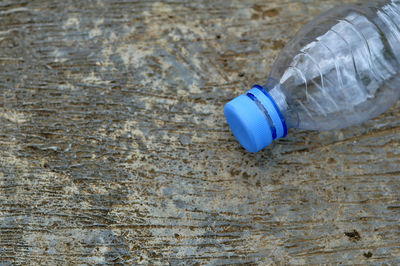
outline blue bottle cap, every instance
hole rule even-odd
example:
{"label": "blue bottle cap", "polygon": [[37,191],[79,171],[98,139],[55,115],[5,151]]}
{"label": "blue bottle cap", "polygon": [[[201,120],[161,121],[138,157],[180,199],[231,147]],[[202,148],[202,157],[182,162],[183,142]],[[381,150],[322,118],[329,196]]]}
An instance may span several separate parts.
{"label": "blue bottle cap", "polygon": [[262,111],[253,100],[246,95],[242,95],[225,104],[224,112],[228,123],[234,135],[243,147],[250,152],[254,153],[261,150],[272,143],[272,132],[266,117]]}
{"label": "blue bottle cap", "polygon": [[255,153],[265,148],[278,138],[285,137],[287,133],[287,128],[283,116],[271,96],[260,86],[255,85],[246,95],[242,95],[225,104],[224,112],[228,123],[233,133],[243,147],[250,152]]}

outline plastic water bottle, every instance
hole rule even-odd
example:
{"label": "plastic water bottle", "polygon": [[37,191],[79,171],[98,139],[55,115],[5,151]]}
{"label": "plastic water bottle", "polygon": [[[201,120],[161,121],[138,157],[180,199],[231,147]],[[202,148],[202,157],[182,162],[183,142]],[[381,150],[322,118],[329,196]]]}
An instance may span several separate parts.
{"label": "plastic water bottle", "polygon": [[274,65],[266,84],[262,86],[256,85],[249,91],[226,104],[224,111],[228,123],[232,131],[244,148],[251,152],[257,152],[269,145],[275,140],[286,136],[288,128],[298,128],[310,130],[325,130],[338,129],[361,123],[379,115],[395,104],[400,95],[400,0],[380,1],[347,5],[333,9],[319,16],[298,32],[282,51]]}

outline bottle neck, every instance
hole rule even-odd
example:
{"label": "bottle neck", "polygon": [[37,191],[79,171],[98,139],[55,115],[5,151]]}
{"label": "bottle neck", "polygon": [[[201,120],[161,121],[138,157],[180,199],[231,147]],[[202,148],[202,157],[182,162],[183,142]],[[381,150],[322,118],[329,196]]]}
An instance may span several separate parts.
{"label": "bottle neck", "polygon": [[270,93],[261,86],[256,84],[251,90],[247,92],[247,96],[253,100],[264,114],[267,120],[271,130],[273,140],[281,138],[286,137],[288,128],[286,122],[285,118],[282,113],[277,103]]}
{"label": "bottle neck", "polygon": [[298,113],[294,110],[292,110],[292,109],[285,94],[282,90],[282,85],[270,78],[269,80],[273,80],[272,82],[270,81],[263,87],[267,89],[265,89],[269,94],[275,103],[285,120],[286,125],[288,129],[293,128],[298,128],[299,126],[299,120]]}

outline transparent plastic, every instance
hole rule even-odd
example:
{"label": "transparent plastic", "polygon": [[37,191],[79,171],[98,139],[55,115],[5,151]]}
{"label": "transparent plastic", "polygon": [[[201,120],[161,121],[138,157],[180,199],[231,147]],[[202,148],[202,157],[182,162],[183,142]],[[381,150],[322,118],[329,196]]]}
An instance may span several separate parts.
{"label": "transparent plastic", "polygon": [[400,98],[400,1],[386,0],[347,5],[333,9],[319,16],[297,33],[282,51],[274,65],[267,83],[264,87],[273,97],[286,120],[287,127],[315,130],[323,130],[338,129],[361,123],[382,113],[388,109]]}
{"label": "transparent plastic", "polygon": [[[400,0],[380,0],[376,1],[345,5],[333,9],[319,16],[299,31],[281,52],[273,67],[266,84],[259,89],[274,102],[277,112],[283,115],[282,124],[288,128],[298,128],[312,130],[325,130],[338,129],[361,123],[382,113],[396,103],[400,96]],[[269,129],[265,133],[259,130],[263,117],[258,113],[252,121],[248,118],[238,117],[239,112],[243,112],[251,103],[229,102],[225,108],[225,113],[231,129],[245,148],[253,152],[260,150],[271,143],[260,141],[276,132],[276,121],[271,120],[271,108],[265,105],[262,99],[253,93],[254,89],[247,93],[265,115]],[[282,134],[271,139],[274,140],[287,134]],[[251,131],[257,125],[257,132]]]}

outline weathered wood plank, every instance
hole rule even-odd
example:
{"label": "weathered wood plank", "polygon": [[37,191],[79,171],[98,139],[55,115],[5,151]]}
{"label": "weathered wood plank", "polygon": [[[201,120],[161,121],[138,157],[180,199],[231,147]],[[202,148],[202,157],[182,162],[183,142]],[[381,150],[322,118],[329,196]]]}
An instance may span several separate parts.
{"label": "weathered wood plank", "polygon": [[398,106],[374,120],[357,127],[329,133],[293,131],[288,138],[255,155],[246,153],[237,143],[227,128],[222,111],[224,103],[253,84],[264,80],[279,51],[295,32],[314,16],[338,3],[332,0],[290,1],[115,1],[0,1],[0,3],[0,169],[0,263],[81,264],[85,263],[166,264],[256,264],[381,263],[400,264],[400,182],[400,124]]}

